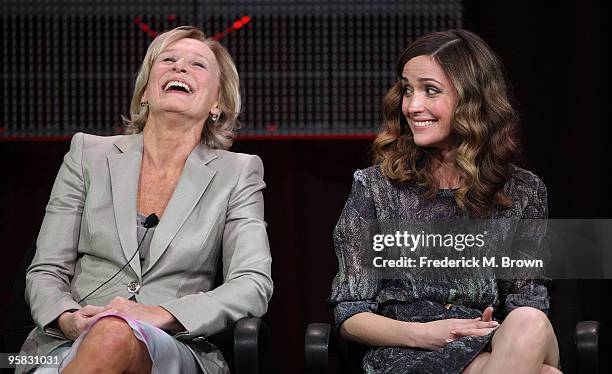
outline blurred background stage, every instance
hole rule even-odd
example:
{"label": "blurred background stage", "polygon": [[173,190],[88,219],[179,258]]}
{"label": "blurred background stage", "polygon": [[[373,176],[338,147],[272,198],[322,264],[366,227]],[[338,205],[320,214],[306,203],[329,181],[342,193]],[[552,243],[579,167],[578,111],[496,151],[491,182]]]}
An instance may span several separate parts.
{"label": "blurred background stage", "polygon": [[[91,1],[63,0],[3,1],[0,5],[0,22],[2,46],[0,129],[0,239],[4,255],[0,265],[0,306],[24,296],[11,294],[17,266],[37,235],[49,193],[71,135],[78,131],[109,135],[121,132],[121,115],[127,113],[135,76],[149,43],[158,32],[184,24],[195,24],[229,49],[240,72],[243,97],[242,129],[232,150],[256,154],[264,160],[266,175],[266,214],[273,257],[274,295],[266,318],[272,331],[276,372],[301,373],[303,364],[303,332],[307,322],[332,320],[332,312],[325,302],[337,266],[330,235],[350,190],[353,170],[370,166],[369,146],[379,126],[381,98],[393,82],[396,57],[416,37],[427,32],[462,27],[478,33],[498,52],[505,64],[523,125],[524,166],[541,176],[548,188],[551,218],[609,218],[612,206],[606,187],[610,179],[605,148],[610,138],[610,126],[604,125],[603,92],[602,8],[595,1],[561,2],[447,0],[309,1],[276,0],[224,1]],[[601,301],[612,291],[608,281],[579,281],[579,292],[584,301],[579,318],[610,321]],[[5,321],[6,308],[0,308],[0,321]]]}

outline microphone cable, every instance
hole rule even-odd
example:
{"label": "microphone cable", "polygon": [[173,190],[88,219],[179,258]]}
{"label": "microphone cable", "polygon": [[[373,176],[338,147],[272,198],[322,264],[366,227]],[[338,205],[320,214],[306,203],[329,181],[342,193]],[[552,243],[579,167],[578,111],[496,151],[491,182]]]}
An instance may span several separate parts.
{"label": "microphone cable", "polygon": [[141,246],[150,228],[154,227],[159,223],[159,219],[155,213],[151,213],[146,219],[143,225],[146,229],[142,239],[138,245],[136,250],[127,262],[112,276],[84,297],[80,299],[77,303],[79,304],[109,282],[119,274],[132,260],[137,253],[139,253],[140,246]]}

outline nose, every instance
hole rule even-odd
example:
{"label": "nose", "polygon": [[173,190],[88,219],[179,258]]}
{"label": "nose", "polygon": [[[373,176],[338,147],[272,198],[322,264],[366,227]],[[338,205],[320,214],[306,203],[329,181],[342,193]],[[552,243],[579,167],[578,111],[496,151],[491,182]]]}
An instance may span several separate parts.
{"label": "nose", "polygon": [[183,58],[176,60],[172,68],[173,71],[178,72],[186,72]]}
{"label": "nose", "polygon": [[416,114],[424,111],[424,98],[420,94],[415,92],[411,96],[406,98],[407,101],[408,99],[408,112],[411,114]]}

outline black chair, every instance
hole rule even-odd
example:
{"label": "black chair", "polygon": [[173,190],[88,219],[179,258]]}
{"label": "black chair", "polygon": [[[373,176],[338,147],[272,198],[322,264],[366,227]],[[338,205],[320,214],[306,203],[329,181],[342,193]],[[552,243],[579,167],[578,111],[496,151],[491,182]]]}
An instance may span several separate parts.
{"label": "black chair", "polygon": [[[307,373],[329,373],[331,368],[330,357],[338,356],[338,373],[362,373],[361,360],[365,352],[366,348],[360,345],[341,338],[331,331],[331,325],[327,323],[312,323],[307,326],[305,337],[305,368]],[[575,342],[577,361],[577,369],[570,371],[563,368],[564,374],[578,373],[583,374],[599,374],[598,344],[600,326],[598,321],[582,321],[577,324],[575,332]]]}
{"label": "black chair", "polygon": [[[599,345],[600,325],[599,321],[580,321],[580,301],[578,289],[575,280],[556,280],[552,282],[551,295],[551,305],[549,317],[557,335],[560,351],[562,369],[565,374],[599,374]],[[362,373],[361,362],[367,348],[356,343],[347,341],[334,332],[329,323],[311,323],[306,327],[305,340],[305,368],[307,373],[326,373],[330,372],[349,373]]]}
{"label": "black chair", "polygon": [[[265,359],[268,355],[270,336],[267,326],[262,319],[254,317],[242,318],[229,328],[207,339],[220,349],[232,373],[243,374],[252,374],[267,373],[269,363]],[[24,298],[25,284],[25,276],[27,269],[35,254],[35,245],[26,254],[18,270],[12,293],[13,300],[7,309],[8,315],[2,330],[2,341],[0,347],[2,352],[18,352],[34,325],[29,308]]]}

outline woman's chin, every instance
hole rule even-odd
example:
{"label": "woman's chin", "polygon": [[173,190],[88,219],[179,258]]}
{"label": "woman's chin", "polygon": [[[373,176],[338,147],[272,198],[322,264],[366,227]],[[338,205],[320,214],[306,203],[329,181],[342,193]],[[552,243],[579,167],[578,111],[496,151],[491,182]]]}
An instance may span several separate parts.
{"label": "woman's chin", "polygon": [[414,142],[418,147],[425,148],[434,147],[437,143],[434,139],[419,137],[414,137]]}

